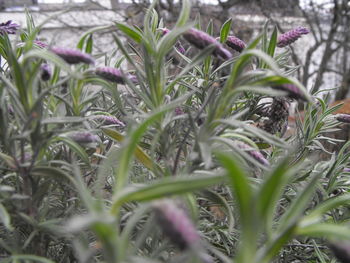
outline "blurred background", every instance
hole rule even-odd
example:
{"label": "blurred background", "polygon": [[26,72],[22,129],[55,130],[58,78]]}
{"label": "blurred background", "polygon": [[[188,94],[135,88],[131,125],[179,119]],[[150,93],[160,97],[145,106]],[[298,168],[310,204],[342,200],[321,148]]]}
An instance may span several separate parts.
{"label": "blurred background", "polygon": [[[212,20],[214,27],[214,31],[218,35],[221,25],[229,18],[233,19],[232,34],[248,42],[261,31],[266,21],[270,21],[270,27],[276,24],[281,33],[298,26],[305,26],[311,30],[311,34],[304,36],[288,51],[292,53],[293,62],[300,66],[296,73],[296,77],[311,90],[316,91],[323,89],[334,89],[332,101],[347,98],[350,84],[350,62],[348,58],[350,54],[350,0],[198,0],[192,0],[192,19],[200,19],[203,29]],[[25,7],[31,12],[38,26],[49,17],[55,16],[45,24],[40,34],[40,40],[45,41],[51,45],[74,47],[83,33],[95,27],[109,25],[114,21],[125,22],[132,25],[141,25],[145,10],[150,4],[150,0],[101,0],[97,1],[87,0],[0,0],[0,23],[11,19],[25,28]],[[156,7],[166,26],[171,29],[178,16],[182,1],[160,0]],[[94,54],[112,52],[114,47],[110,32],[107,31],[94,35]]]}

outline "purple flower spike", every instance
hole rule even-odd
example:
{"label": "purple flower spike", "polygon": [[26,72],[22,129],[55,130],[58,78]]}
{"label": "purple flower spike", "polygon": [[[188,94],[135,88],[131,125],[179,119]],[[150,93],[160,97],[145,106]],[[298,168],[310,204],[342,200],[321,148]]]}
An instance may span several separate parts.
{"label": "purple flower spike", "polygon": [[285,91],[288,93],[288,97],[295,99],[299,99],[302,100],[307,101],[306,97],[305,96],[296,85],[292,84],[281,84],[283,85],[273,86],[271,87],[274,89]]}
{"label": "purple flower spike", "polygon": [[343,169],[344,174],[345,173],[350,173],[350,168],[346,167]]}
{"label": "purple flower spike", "polygon": [[234,36],[228,36],[226,42],[227,46],[228,46],[233,49],[241,53],[246,46],[246,44],[242,40]]}
{"label": "purple flower spike", "polygon": [[58,47],[54,47],[50,49],[52,50],[51,51],[64,60],[69,64],[76,64],[81,63],[90,64],[94,64],[94,60],[93,57],[88,54],[84,53],[79,50],[75,49],[62,48]]}
{"label": "purple flower spike", "polygon": [[47,48],[48,46],[49,45],[39,40],[36,40],[32,42],[34,43],[34,44],[41,48]]}
{"label": "purple flower spike", "polygon": [[131,74],[125,75],[122,71],[115,68],[109,67],[100,67],[95,70],[96,75],[97,75],[107,80],[117,83],[121,84],[125,84],[125,78],[127,78],[131,81],[136,84],[138,83],[137,77]]}
{"label": "purple flower spike", "polygon": [[261,164],[265,166],[269,166],[270,164],[268,160],[264,157],[260,151],[256,150],[247,144],[246,144],[242,142],[236,142],[237,147],[245,151],[253,158]]}
{"label": "purple flower spike", "polygon": [[226,49],[224,48],[222,44],[217,41],[216,39],[204,32],[196,29],[192,28],[183,34],[183,37],[191,44],[200,49],[203,49],[210,45],[214,45],[215,47],[213,54],[219,58],[223,60],[227,60],[231,58],[232,58],[232,54]]}
{"label": "purple flower spike", "polygon": [[115,117],[106,115],[98,115],[93,118],[103,121],[103,124],[106,125],[115,125],[119,127],[124,127],[126,126],[125,123],[124,123]]}
{"label": "purple flower spike", "polygon": [[82,131],[80,132],[75,132],[68,135],[68,137],[72,139],[74,141],[78,143],[89,143],[98,142],[100,141],[98,136],[96,135],[94,135],[89,132],[86,132]]}
{"label": "purple flower spike", "polygon": [[302,27],[298,27],[294,29],[287,32],[283,34],[278,37],[277,46],[277,47],[282,48],[287,46],[294,42],[302,36],[308,34],[310,31],[306,28]]}
{"label": "purple flower spike", "polygon": [[15,34],[18,29],[19,29],[19,25],[15,23],[12,22],[12,20],[10,20],[5,23],[0,23],[0,35],[7,34]]}
{"label": "purple flower spike", "polygon": [[336,114],[335,116],[336,120],[340,121],[338,122],[346,123],[350,123],[350,114]]}
{"label": "purple flower spike", "polygon": [[159,224],[163,231],[171,241],[175,244],[182,250],[190,248],[199,244],[200,237],[195,227],[183,209],[179,208],[173,201],[169,200],[161,200],[156,202],[155,202],[153,206],[155,210],[156,214],[156,218]]}
{"label": "purple flower spike", "polygon": [[51,77],[51,69],[49,65],[45,63],[46,64],[42,64],[40,68],[41,75],[41,79],[44,81],[48,81]]}

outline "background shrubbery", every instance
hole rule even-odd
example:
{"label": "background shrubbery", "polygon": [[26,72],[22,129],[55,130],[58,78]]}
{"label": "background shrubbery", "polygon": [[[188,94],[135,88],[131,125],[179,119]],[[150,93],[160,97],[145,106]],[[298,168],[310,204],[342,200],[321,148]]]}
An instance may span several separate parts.
{"label": "background shrubbery", "polygon": [[[335,153],[327,153],[322,142],[337,142],[324,134],[336,131],[338,123],[332,114],[339,106],[328,108],[324,100],[311,96],[293,75],[297,67],[290,65],[288,46],[280,44],[288,37],[297,39],[298,30],[281,36],[273,25],[266,24],[262,33],[246,45],[235,41],[239,48],[235,52],[209,36],[219,37],[221,43],[227,42],[232,21],[228,20],[222,27],[220,36],[215,36],[211,23],[202,32],[191,29],[200,25],[199,21],[189,22],[190,2],[184,1],[181,13],[174,28],[165,32],[162,20],[151,6],[146,13],[143,28],[114,23],[115,54],[93,54],[93,36],[100,28],[86,33],[77,45],[77,50],[49,46],[35,39],[41,27],[34,25],[31,15],[27,14],[27,28],[10,37],[6,31],[0,31],[1,72],[0,77],[0,137],[1,141],[0,214],[0,242],[2,262],[170,262],[186,261],[223,262],[335,262],[328,246],[332,248],[343,262],[349,260],[346,243],[350,235],[348,205],[348,144]],[[305,115],[291,136],[284,137],[291,100],[298,101]],[[128,72],[120,70],[127,65],[132,69]],[[191,48],[185,39],[195,46]],[[122,41],[127,36],[128,43]]]}

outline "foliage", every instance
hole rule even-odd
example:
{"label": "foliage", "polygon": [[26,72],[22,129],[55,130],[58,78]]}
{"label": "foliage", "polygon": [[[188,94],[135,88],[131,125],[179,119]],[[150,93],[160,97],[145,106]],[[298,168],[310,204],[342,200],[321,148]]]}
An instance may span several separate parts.
{"label": "foliage", "polygon": [[[311,248],[313,260],[328,261],[333,257],[325,246],[326,242],[348,239],[350,232],[348,224],[349,185],[345,169],[349,164],[348,143],[339,152],[329,154],[325,160],[314,161],[316,151],[328,152],[321,143],[329,138],[322,135],[327,132],[334,132],[337,124],[323,100],[316,104],[301,84],[292,76],[296,68],[288,64],[289,51],[276,49],[277,29],[270,34],[268,27],[241,52],[225,62],[211,55],[219,44],[215,43],[200,50],[188,48],[184,55],[176,49],[176,43],[193,24],[189,23],[190,1],[183,1],[182,11],[174,28],[168,34],[162,35],[163,23],[152,6],[147,10],[142,28],[116,23],[113,34],[117,51],[100,59],[106,66],[121,69],[97,74],[93,65],[68,65],[67,60],[49,48],[41,47],[35,43],[40,27],[35,27],[32,17],[28,14],[27,29],[14,39],[5,34],[0,35],[0,53],[2,60],[0,76],[0,166],[2,173],[0,180],[0,247],[2,262],[166,262],[190,261],[221,262],[292,262],[301,254],[308,260]],[[273,119],[274,105],[288,105],[291,92],[282,88],[292,84],[294,94],[305,100],[306,117],[292,138],[282,138],[284,121]],[[93,54],[93,35],[104,27],[85,33],[77,47],[86,53]],[[225,43],[233,21],[228,21],[221,27],[220,42]],[[52,77],[42,79],[43,64],[53,66]],[[272,135],[266,126],[270,117],[270,124],[280,126]],[[117,83],[103,77],[118,71]],[[190,244],[194,238],[194,225],[200,233],[200,241]],[[213,35],[210,23],[206,33]],[[128,74],[121,72],[127,67],[131,68]],[[121,40],[128,37],[128,46]]]}

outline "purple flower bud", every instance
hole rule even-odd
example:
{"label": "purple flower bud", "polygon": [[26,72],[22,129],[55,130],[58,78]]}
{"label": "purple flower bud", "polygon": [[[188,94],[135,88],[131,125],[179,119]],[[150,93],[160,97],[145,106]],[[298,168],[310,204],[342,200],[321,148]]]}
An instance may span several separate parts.
{"label": "purple flower bud", "polygon": [[340,121],[338,122],[346,123],[350,123],[350,114],[336,114],[335,116],[336,120]]}
{"label": "purple flower bud", "polygon": [[34,43],[34,44],[41,48],[47,48],[48,46],[49,45],[39,40],[36,40],[32,42]]}
{"label": "purple flower bud", "polygon": [[204,32],[196,29],[192,28],[183,34],[183,37],[191,44],[200,49],[203,49],[210,45],[214,45],[215,47],[213,54],[219,58],[223,60],[226,60],[232,58],[232,54],[226,49],[224,48],[222,44],[217,41],[216,39]]}
{"label": "purple flower bud", "polygon": [[137,75],[129,74],[128,73],[127,77],[132,83],[137,84],[138,84],[138,80],[136,76]]}
{"label": "purple flower bud", "polygon": [[277,46],[278,47],[282,48],[283,47],[287,47],[285,46],[289,45],[294,42],[304,34],[306,35],[307,34],[310,32],[307,28],[302,27],[298,27],[294,29],[287,32],[283,34],[278,37]]}
{"label": "purple flower bud", "polygon": [[[185,49],[182,45],[180,41],[178,41],[175,43],[175,47],[181,54],[185,54],[186,50]],[[160,28],[160,29],[162,32],[162,36],[163,36],[169,33],[170,31],[169,29],[165,28]]]}
{"label": "purple flower bud", "polygon": [[274,89],[285,91],[288,93],[288,97],[295,99],[300,99],[306,101],[307,101],[306,97],[305,96],[297,86],[293,84],[281,84],[283,85],[272,86],[273,90]]}
{"label": "purple flower bud", "polygon": [[156,218],[159,224],[163,231],[171,241],[175,244],[182,250],[198,245],[200,241],[200,237],[195,227],[184,210],[178,207],[173,201],[169,200],[161,200],[154,203],[154,207],[156,214]]}
{"label": "purple flower bud", "polygon": [[70,133],[68,136],[69,138],[78,143],[87,143],[98,142],[100,141],[98,136],[97,135],[93,135],[92,133],[84,131],[82,131],[78,132]]}
{"label": "purple flower bud", "polygon": [[124,127],[126,126],[125,123],[124,123],[115,117],[114,116],[102,115],[98,115],[93,118],[96,119],[103,121],[103,124],[108,125],[116,125],[120,127]]}
{"label": "purple flower bud", "polygon": [[175,44],[175,47],[181,54],[185,54],[186,50],[178,40]]}
{"label": "purple flower bud", "polygon": [[175,115],[177,116],[185,114],[184,113],[184,111],[180,108],[182,107],[176,107],[175,110]]}
{"label": "purple flower bud", "polygon": [[45,63],[46,64],[42,64],[40,68],[40,72],[41,78],[43,81],[48,81],[51,77],[51,69],[49,65]]}
{"label": "purple flower bud", "polygon": [[350,168],[347,167],[343,169],[343,172],[346,173],[350,173]]}
{"label": "purple flower bud", "polygon": [[0,35],[7,34],[15,34],[19,27],[19,25],[15,23],[12,22],[12,20],[10,20],[5,23],[0,23]]}
{"label": "purple flower bud", "polygon": [[242,142],[236,142],[237,147],[245,151],[253,158],[261,164],[265,166],[269,166],[270,165],[268,160],[262,155],[260,151],[256,150],[250,146]]}
{"label": "purple flower bud", "polygon": [[125,75],[122,71],[115,68],[109,67],[100,67],[95,70],[96,75],[97,75],[107,80],[117,83],[121,84],[125,84],[125,78],[127,78],[131,81],[136,84],[138,83],[137,77],[134,75],[130,75],[132,74]]}
{"label": "purple flower bud", "polygon": [[226,42],[227,46],[228,46],[233,49],[241,53],[246,46],[246,44],[242,40],[234,36],[228,36]]}
{"label": "purple flower bud", "polygon": [[160,28],[158,29],[162,32],[162,36],[163,36],[170,32],[170,30],[166,28]]}
{"label": "purple flower bud", "polygon": [[50,49],[52,50],[51,51],[64,60],[69,64],[76,64],[81,63],[90,64],[94,64],[94,60],[92,56],[88,54],[82,52],[82,51],[75,49],[62,48],[58,47],[54,47]]}

